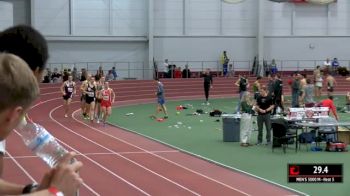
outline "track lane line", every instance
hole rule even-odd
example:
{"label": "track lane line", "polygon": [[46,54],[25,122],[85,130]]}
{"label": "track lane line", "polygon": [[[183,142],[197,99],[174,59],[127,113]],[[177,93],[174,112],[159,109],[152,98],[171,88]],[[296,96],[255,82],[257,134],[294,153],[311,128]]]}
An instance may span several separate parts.
{"label": "track lane line", "polygon": [[[93,194],[98,196],[100,195],[89,186],[85,183],[83,183],[83,186],[93,193]],[[20,133],[16,130],[14,130],[15,133],[20,137],[21,137]],[[38,158],[40,157],[37,156],[32,156]],[[17,162],[14,158],[13,160]],[[35,180],[34,182],[36,183]]]}
{"label": "track lane line", "polygon": [[[198,158],[201,158],[208,161],[220,166],[222,166],[231,169],[236,170],[236,172],[247,174],[247,175],[261,180],[272,184],[273,185],[277,185],[278,187],[282,187],[288,190],[290,190],[297,193],[305,195],[305,193],[286,187],[275,182],[272,182],[266,179],[260,177],[238,169],[233,167],[227,166],[217,162],[195,154],[188,152],[186,152],[193,155]],[[155,154],[152,155],[156,156],[160,158],[167,161],[186,169],[206,178],[216,181],[216,180],[197,172],[183,166],[177,163]],[[135,102],[129,103],[130,101],[119,101],[115,102],[118,104],[119,103],[123,105],[131,105]],[[115,138],[115,136],[97,130],[103,134],[108,135],[118,140],[120,140],[119,138]],[[154,99],[142,99],[137,101],[143,101],[150,102]],[[185,97],[176,98],[175,96],[174,100],[183,100],[184,98]],[[54,100],[56,99],[50,99],[52,100],[47,100],[44,102],[48,102]],[[135,145],[128,143],[130,142],[125,142],[130,145],[135,146]],[[76,112],[80,111],[79,110],[78,108],[75,112]],[[222,182],[217,181],[220,185]],[[195,99],[198,99],[198,96],[196,96]],[[74,116],[73,119],[77,120]],[[36,104],[39,105],[43,103],[41,103]],[[153,138],[145,137],[151,139]],[[167,145],[173,147],[175,146]],[[175,149],[179,149],[177,148],[175,147]],[[147,153],[147,150],[143,150],[146,151]],[[82,123],[82,124],[86,125],[83,123]],[[187,96],[186,99],[188,98]],[[59,99],[61,98],[56,98]]]}
{"label": "track lane line", "polygon": [[27,173],[27,169],[26,171],[21,164],[17,162],[17,160],[7,151],[6,150],[6,154],[8,154],[9,158],[21,169],[24,173],[33,183],[37,183],[37,182],[29,173],[28,171]]}
{"label": "track lane line", "polygon": [[[217,183],[230,189],[245,195],[250,195],[236,188],[219,181],[210,177],[195,171],[177,163],[160,156],[153,153],[140,147],[130,143],[126,141],[109,134],[103,132],[91,126],[76,119],[75,114],[76,113],[81,109],[79,108],[72,113],[72,117],[75,121],[88,127],[107,136],[111,137],[124,143],[134,147],[150,154],[177,166],[205,178]],[[60,99],[62,98],[54,98],[52,99],[46,100],[36,104],[31,109],[48,102]],[[50,118],[57,123],[63,127],[68,130],[69,128],[63,125],[54,119],[52,117],[52,110],[50,113]],[[73,104],[80,103],[80,101],[74,101],[70,103]],[[61,105],[54,108],[57,109],[63,105]],[[76,134],[78,134],[73,131],[71,130],[72,133]],[[91,140],[90,141],[90,142],[95,143],[97,143]],[[104,146],[100,146],[100,147],[105,148]],[[88,141],[90,140],[86,138]]]}
{"label": "track lane line", "polygon": [[124,143],[132,146],[148,153],[167,162],[175,165],[186,170],[196,174],[207,179],[226,187],[230,189],[238,192],[245,195],[249,195],[249,194],[245,192],[235,188],[231,186],[219,181],[205,175],[197,172],[184,166],[179,164],[160,156],[140,147],[130,143],[126,141],[109,134],[101,131],[83,122],[82,122],[75,117],[75,113],[79,111],[80,110],[75,110],[72,115],[74,120],[94,130],[107,136],[111,137]]}
{"label": "track lane line", "polygon": [[[121,177],[114,173],[97,162],[90,158],[84,155],[79,151],[62,141],[57,138],[55,138],[56,140],[65,146],[78,153],[85,158],[89,160],[100,167],[108,173],[116,177],[125,182],[133,187],[137,190],[138,190],[145,195],[151,196],[147,193],[140,189],[134,185],[130,183]],[[95,195],[99,195],[96,191],[92,191]],[[88,190],[93,190],[92,188]],[[17,134],[19,134],[18,131]]]}
{"label": "track lane line", "polygon": [[[38,158],[39,157],[34,155],[28,156],[14,156],[10,157],[5,155],[4,159],[13,159],[11,158],[18,159],[34,158]],[[84,155],[88,156],[101,155],[114,155],[114,153],[83,153],[83,156]],[[139,152],[118,152],[118,154],[143,154],[147,153],[148,155],[148,152],[141,151]],[[150,151],[153,153],[177,153],[180,151],[176,150],[172,150],[174,151]],[[78,156],[81,156],[82,154],[75,154]]]}
{"label": "track lane line", "polygon": [[[110,152],[115,155],[132,163],[139,167],[171,183],[193,194],[199,196],[200,194],[178,183],[146,167],[126,157],[121,155],[114,151],[84,136],[80,134],[75,132],[71,129],[62,124],[56,120],[52,117],[52,113],[58,109],[62,107],[62,105],[61,105],[51,110],[51,111],[49,115],[50,119],[52,120],[67,130],[76,135],[98,146]],[[143,152],[147,153],[149,152],[145,151]]]}

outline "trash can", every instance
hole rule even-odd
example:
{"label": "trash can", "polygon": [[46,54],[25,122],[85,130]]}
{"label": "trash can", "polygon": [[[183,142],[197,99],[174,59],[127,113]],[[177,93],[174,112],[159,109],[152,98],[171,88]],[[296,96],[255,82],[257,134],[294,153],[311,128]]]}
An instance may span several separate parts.
{"label": "trash can", "polygon": [[223,129],[223,141],[226,142],[239,142],[240,140],[240,121],[241,115],[239,114],[224,114],[222,115]]}

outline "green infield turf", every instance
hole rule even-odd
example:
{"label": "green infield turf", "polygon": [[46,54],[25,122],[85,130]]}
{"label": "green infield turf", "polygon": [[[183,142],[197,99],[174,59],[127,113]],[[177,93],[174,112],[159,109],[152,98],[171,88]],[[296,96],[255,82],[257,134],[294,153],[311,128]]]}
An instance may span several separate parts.
{"label": "green infield turf", "polygon": [[[350,160],[350,152],[318,152],[306,151],[305,146],[301,146],[301,150],[295,153],[293,144],[284,155],[282,149],[277,149],[273,153],[270,146],[261,146],[241,147],[238,142],[223,142],[222,122],[221,118],[209,117],[209,114],[197,115],[191,115],[198,109],[203,109],[206,113],[216,108],[227,113],[233,113],[235,110],[237,99],[216,99],[210,101],[210,106],[204,105],[202,100],[170,101],[166,103],[170,117],[164,121],[159,122],[149,117],[154,114],[156,109],[156,104],[144,104],[114,108],[113,113],[109,121],[110,123],[178,148],[184,151],[199,155],[209,160],[217,162],[226,166],[238,169],[274,182],[306,193],[312,195],[349,195],[350,187],[348,186],[350,174],[349,166]],[[342,163],[344,176],[343,183],[333,184],[296,184],[287,182],[287,163]],[[335,99],[336,106],[340,107],[344,105],[345,100],[343,95]],[[338,113],[340,117],[340,121],[350,121],[350,114],[346,113]],[[175,108],[180,105],[193,106],[179,112]],[[253,131],[251,143],[255,144],[257,137],[257,131]],[[163,117],[162,112],[157,117]],[[125,115],[130,113],[134,113],[131,115]]]}

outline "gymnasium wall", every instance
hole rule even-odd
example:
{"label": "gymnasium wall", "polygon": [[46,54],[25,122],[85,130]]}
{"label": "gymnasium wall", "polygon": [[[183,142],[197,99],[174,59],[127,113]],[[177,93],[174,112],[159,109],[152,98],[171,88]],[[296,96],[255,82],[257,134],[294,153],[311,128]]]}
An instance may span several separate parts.
{"label": "gymnasium wall", "polygon": [[[264,44],[265,48],[264,55],[265,59],[269,59],[292,60],[285,63],[288,64],[296,64],[296,60],[302,60],[299,65],[310,67],[315,66],[315,62],[311,62],[307,60],[323,60],[335,57],[342,60],[350,60],[350,58],[347,52],[350,48],[349,44],[350,32],[350,1],[344,0],[337,0],[339,1],[328,6],[300,4],[279,3],[267,2],[265,5],[266,14],[265,15],[265,35]],[[349,63],[345,61],[340,64],[348,67]],[[321,64],[321,61],[317,61],[316,64]]]}
{"label": "gymnasium wall", "polygon": [[[118,73],[121,78],[128,77],[144,78],[142,69],[149,66],[145,64],[147,45],[145,42],[128,42],[106,41],[49,41],[50,63],[51,68],[71,68],[74,66],[79,69],[88,67],[88,68],[93,74],[101,64],[106,71],[110,69],[114,66],[118,69]],[[131,72],[127,70],[132,68]],[[112,63],[117,62],[119,63]]]}
{"label": "gymnasium wall", "polygon": [[8,28],[8,27],[13,25],[13,4],[8,2],[1,2],[0,0],[0,13],[3,15],[0,18],[0,31],[4,29]]}
{"label": "gymnasium wall", "polygon": [[[48,37],[51,55],[50,62],[120,61],[148,61],[148,45],[147,41],[148,25],[148,0],[57,0],[53,1],[41,0],[31,0],[29,11],[25,0],[15,0],[18,8],[14,13],[14,23],[25,22],[31,19],[32,24]],[[219,0],[154,0],[154,56],[157,61],[163,61],[166,57],[171,61],[217,61],[222,50],[227,50],[232,59],[239,61],[248,61],[253,59],[257,52],[257,27],[258,15],[257,0],[246,0],[239,4],[227,4]],[[350,0],[341,0],[327,6],[284,3],[276,3],[265,0],[260,0],[264,2],[264,59],[293,60],[322,60],[328,57],[337,57],[344,60],[348,60],[347,54],[350,44]]]}
{"label": "gymnasium wall", "polygon": [[31,17],[30,8],[30,1],[28,0],[2,0],[0,1],[11,3],[13,7],[13,12],[12,16],[13,20],[13,24],[30,24]]}

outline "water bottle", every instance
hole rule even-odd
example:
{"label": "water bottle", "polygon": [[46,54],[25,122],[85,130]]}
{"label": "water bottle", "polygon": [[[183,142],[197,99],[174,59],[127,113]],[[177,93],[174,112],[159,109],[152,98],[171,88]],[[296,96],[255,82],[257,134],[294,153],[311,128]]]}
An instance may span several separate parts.
{"label": "water bottle", "polygon": [[278,106],[276,110],[276,114],[281,114],[282,113],[282,109]]}
{"label": "water bottle", "polygon": [[31,122],[27,123],[26,119],[24,117],[18,128],[21,136],[26,146],[52,168],[58,164],[60,160],[68,151],[61,146],[55,139],[45,128],[38,124]]}

